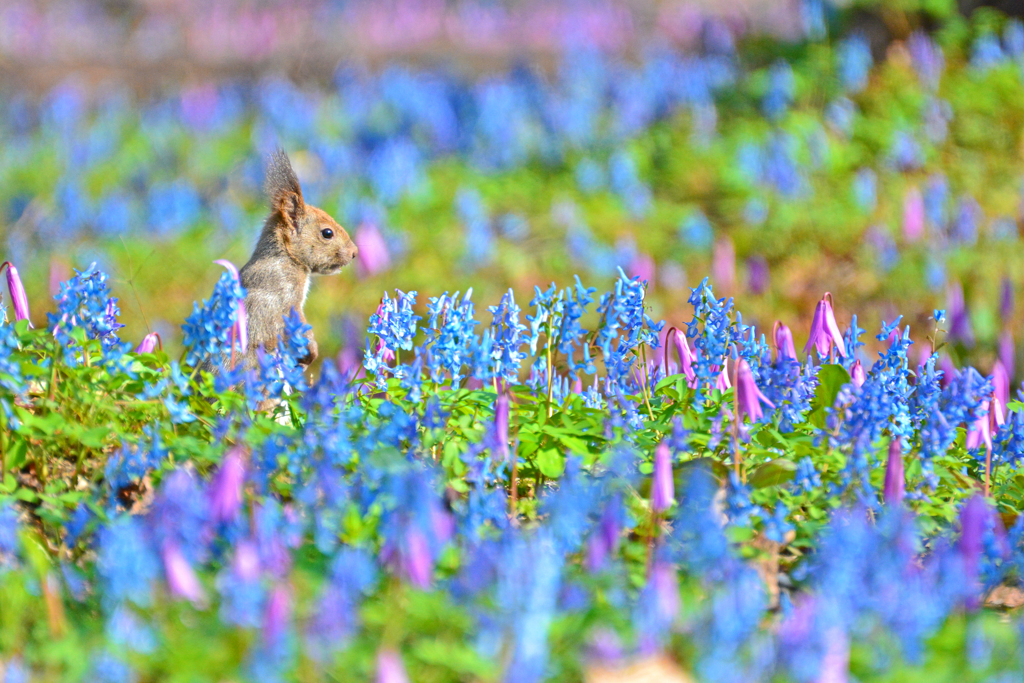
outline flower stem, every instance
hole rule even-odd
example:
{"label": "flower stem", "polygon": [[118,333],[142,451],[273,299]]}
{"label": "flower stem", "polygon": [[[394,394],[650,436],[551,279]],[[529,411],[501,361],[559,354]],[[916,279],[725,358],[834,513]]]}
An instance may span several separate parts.
{"label": "flower stem", "polygon": [[553,413],[553,353],[552,349],[553,343],[550,316],[546,324],[546,344],[547,376],[547,414],[549,418]]}
{"label": "flower stem", "polygon": [[7,463],[6,459],[8,440],[7,436],[8,428],[7,420],[0,420],[0,485],[2,485],[6,475],[7,467]]}
{"label": "flower stem", "polygon": [[988,497],[990,492],[991,469],[991,460],[992,450],[991,445],[986,444],[985,473],[985,480],[983,493],[985,497]]}
{"label": "flower stem", "polygon": [[654,421],[653,411],[649,399],[648,390],[649,380],[646,355],[646,345],[642,343],[640,347],[644,382],[643,391],[643,395],[650,419]]}
{"label": "flower stem", "polygon": [[734,440],[734,467],[735,473],[745,484],[745,473],[741,473],[741,457],[739,441],[739,423],[740,417],[738,401],[738,360],[734,364],[733,379],[732,383],[734,409],[734,416],[732,429]]}
{"label": "flower stem", "polygon": [[517,454],[514,449],[511,453],[512,465],[510,480],[509,514],[514,520],[517,515],[518,473],[518,461]]}

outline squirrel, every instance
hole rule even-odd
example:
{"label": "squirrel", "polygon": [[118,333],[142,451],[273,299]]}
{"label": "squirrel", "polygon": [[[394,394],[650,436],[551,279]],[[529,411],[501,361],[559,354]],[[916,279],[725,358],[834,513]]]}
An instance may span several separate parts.
{"label": "squirrel", "polygon": [[[271,156],[266,173],[265,189],[270,201],[270,214],[266,220],[252,256],[240,271],[241,285],[246,291],[248,345],[244,361],[247,368],[258,367],[257,351],[261,346],[268,351],[274,350],[284,330],[284,318],[294,309],[305,324],[303,308],[309,290],[311,274],[328,275],[337,273],[356,258],[359,250],[346,231],[324,211],[304,202],[300,185],[286,152],[279,149]],[[309,343],[307,356],[298,362],[306,367],[317,358],[318,348],[311,329],[307,334]]]}

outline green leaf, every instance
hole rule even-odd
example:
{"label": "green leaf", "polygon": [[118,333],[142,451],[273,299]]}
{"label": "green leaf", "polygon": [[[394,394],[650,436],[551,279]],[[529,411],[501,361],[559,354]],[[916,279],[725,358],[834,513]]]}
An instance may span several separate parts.
{"label": "green leaf", "polygon": [[34,569],[40,578],[45,576],[51,565],[51,561],[49,553],[46,548],[45,543],[36,531],[25,528],[23,528],[20,534],[22,551],[23,555]]}
{"label": "green leaf", "polygon": [[539,452],[536,457],[536,463],[542,474],[546,477],[553,479],[560,477],[564,471],[565,463],[565,456],[558,448],[548,448]]}
{"label": "green leaf", "polygon": [[10,444],[9,449],[6,455],[6,464],[7,468],[16,470],[23,467],[27,459],[27,442],[22,439],[18,438]]}
{"label": "green leaf", "polygon": [[841,388],[852,380],[846,369],[839,365],[831,364],[821,365],[818,374],[819,385],[811,404],[811,411],[808,421],[820,428],[825,428],[826,409],[832,407]]}
{"label": "green leaf", "polygon": [[748,484],[754,488],[762,488],[777,485],[791,480],[795,477],[796,464],[789,460],[783,459],[777,459],[765,463],[760,466],[751,473],[748,478]]}
{"label": "green leaf", "polygon": [[84,446],[88,448],[98,449],[102,448],[107,437],[112,433],[108,427],[102,426],[93,428],[85,431],[78,435],[78,441]]}

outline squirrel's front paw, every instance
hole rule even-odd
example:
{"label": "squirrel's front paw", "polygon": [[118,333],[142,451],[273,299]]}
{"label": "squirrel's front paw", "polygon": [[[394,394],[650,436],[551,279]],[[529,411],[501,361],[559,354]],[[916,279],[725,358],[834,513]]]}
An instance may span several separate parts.
{"label": "squirrel's front paw", "polygon": [[300,365],[307,366],[312,364],[318,356],[318,346],[314,339],[309,339],[307,355],[298,361]]}

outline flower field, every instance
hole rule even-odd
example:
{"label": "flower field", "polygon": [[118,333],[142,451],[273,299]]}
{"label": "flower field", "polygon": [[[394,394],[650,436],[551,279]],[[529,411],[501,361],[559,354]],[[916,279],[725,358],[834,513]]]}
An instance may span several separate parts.
{"label": "flower field", "polygon": [[[14,65],[38,48],[19,81],[0,87],[0,205],[4,210],[6,313],[0,337],[0,682],[29,681],[510,681],[658,680],[715,682],[1014,681],[1024,677],[1024,476],[1024,395],[1018,382],[1024,205],[1024,22],[984,8],[964,16],[944,1],[846,7],[810,0],[759,14],[715,13],[663,2],[652,16],[623,4],[447,4],[397,2],[386,18],[369,5],[240,8],[232,3],[141,5],[127,18],[105,4],[81,3],[77,32],[30,2],[0,15],[0,55]],[[341,275],[317,279],[304,310],[285,317],[278,346],[246,365],[245,291],[238,276],[269,207],[261,194],[265,157],[280,146],[290,153],[305,196],[351,232],[360,256]],[[46,73],[73,58],[100,69],[106,42],[122,46],[142,74],[167,69],[173,85],[97,84],[82,75],[43,85]],[[362,51],[362,60],[331,52],[332,25]],[[455,57],[442,64],[404,54],[439,42]],[[284,68],[303,56],[301,36],[320,51],[295,78]],[[181,76],[179,45],[188,45],[193,70],[218,76]],[[311,327],[321,358],[306,368]]]}

